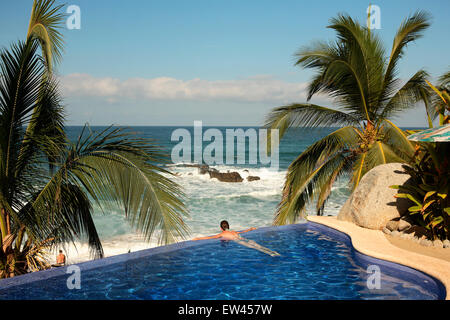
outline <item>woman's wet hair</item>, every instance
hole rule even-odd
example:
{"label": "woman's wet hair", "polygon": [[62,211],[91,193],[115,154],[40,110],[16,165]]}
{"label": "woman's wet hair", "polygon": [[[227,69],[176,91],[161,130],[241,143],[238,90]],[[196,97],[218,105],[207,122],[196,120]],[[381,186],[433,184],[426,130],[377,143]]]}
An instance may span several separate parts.
{"label": "woman's wet hair", "polygon": [[229,228],[229,223],[225,220],[224,220],[220,222],[220,227],[224,230],[230,229]]}

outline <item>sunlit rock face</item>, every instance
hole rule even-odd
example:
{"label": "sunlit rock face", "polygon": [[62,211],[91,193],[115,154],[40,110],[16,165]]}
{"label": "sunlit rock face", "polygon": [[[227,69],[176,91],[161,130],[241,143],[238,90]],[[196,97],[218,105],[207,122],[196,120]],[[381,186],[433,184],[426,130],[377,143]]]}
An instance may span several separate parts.
{"label": "sunlit rock face", "polygon": [[393,197],[397,194],[398,190],[389,187],[393,185],[402,185],[406,183],[410,176],[406,174],[400,163],[389,163],[391,164],[380,165],[374,168],[364,175],[359,184],[341,209],[337,217],[339,220],[350,221],[362,227],[372,229],[382,229],[390,220],[401,217],[407,210],[411,204],[410,200]]}

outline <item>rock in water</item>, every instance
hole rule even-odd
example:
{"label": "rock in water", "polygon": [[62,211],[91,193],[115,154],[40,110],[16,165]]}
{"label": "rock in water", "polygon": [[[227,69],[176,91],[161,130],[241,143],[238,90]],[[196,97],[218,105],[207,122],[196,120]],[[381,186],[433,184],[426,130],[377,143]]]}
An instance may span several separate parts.
{"label": "rock in water", "polygon": [[241,182],[244,180],[243,179],[238,172],[230,172],[222,173],[218,171],[214,171],[210,170],[209,172],[210,178],[216,178],[220,181],[225,182]]}
{"label": "rock in water", "polygon": [[208,165],[202,165],[198,167],[199,169],[199,174],[203,175],[204,174],[208,173],[211,169]]}
{"label": "rock in water", "polygon": [[255,181],[260,180],[260,177],[258,176],[247,176],[247,181],[252,182],[250,181]]}
{"label": "rock in water", "polygon": [[411,204],[410,200],[400,198],[396,199],[394,196],[398,190],[389,188],[392,185],[404,185],[410,177],[404,170],[401,163],[389,163],[391,164],[380,165],[374,168],[365,174],[356,188],[353,193],[341,209],[337,217],[340,220],[349,221],[365,228],[381,230],[391,220],[395,218],[400,218],[407,210]]}

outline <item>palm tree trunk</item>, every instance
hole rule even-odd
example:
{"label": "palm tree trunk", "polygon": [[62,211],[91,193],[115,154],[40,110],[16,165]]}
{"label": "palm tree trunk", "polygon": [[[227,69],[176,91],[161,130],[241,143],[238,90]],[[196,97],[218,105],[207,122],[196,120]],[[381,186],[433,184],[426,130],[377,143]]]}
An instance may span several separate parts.
{"label": "palm tree trunk", "polygon": [[20,249],[23,239],[25,232],[25,226],[22,225],[18,232],[17,238],[15,244],[15,248],[20,251]]}
{"label": "palm tree trunk", "polygon": [[5,238],[8,233],[8,230],[7,225],[5,212],[4,208],[1,208],[0,213],[0,231],[1,229],[2,238]]}
{"label": "palm tree trunk", "polygon": [[6,212],[6,217],[5,215],[6,220],[6,224],[7,234],[11,234],[11,229],[10,216],[9,212]]}
{"label": "palm tree trunk", "polygon": [[7,256],[6,260],[7,264],[7,266],[6,275],[9,277],[14,277],[15,275],[15,256],[13,252],[11,247],[10,246],[6,252]]}

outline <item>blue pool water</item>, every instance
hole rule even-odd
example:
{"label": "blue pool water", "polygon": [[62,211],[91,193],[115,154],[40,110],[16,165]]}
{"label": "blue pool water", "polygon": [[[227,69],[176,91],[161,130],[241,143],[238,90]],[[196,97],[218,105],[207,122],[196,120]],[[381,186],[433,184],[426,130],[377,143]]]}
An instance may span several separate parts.
{"label": "blue pool water", "polygon": [[[331,229],[312,223],[306,223],[274,228],[265,228],[245,234],[245,237],[280,253],[281,257],[273,257],[258,251],[244,247],[232,241],[210,240],[182,243],[80,264],[81,274],[81,289],[67,289],[67,280],[70,275],[62,268],[45,271],[0,281],[0,299],[443,299],[446,291],[440,282],[418,271],[406,267],[361,255],[352,248],[347,236]],[[369,289],[367,284],[369,264],[378,266],[381,273],[380,289]]]}

